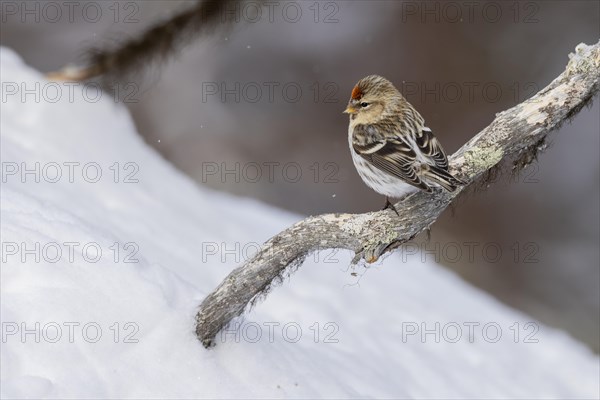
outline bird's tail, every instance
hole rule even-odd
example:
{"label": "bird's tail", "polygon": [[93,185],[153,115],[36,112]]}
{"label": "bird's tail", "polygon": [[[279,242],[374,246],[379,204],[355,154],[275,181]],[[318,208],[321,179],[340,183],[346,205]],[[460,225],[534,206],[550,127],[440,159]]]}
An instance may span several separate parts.
{"label": "bird's tail", "polygon": [[450,192],[455,191],[458,186],[462,186],[466,185],[466,183],[450,174],[449,172],[444,169],[431,165],[425,164],[422,171],[423,176],[438,184]]}

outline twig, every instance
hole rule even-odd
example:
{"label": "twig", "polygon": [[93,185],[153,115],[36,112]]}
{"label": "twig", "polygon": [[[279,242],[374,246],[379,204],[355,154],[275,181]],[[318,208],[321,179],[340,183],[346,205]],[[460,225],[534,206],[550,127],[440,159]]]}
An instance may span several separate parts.
{"label": "twig", "polygon": [[67,66],[58,71],[47,73],[47,79],[54,80],[83,81],[98,78],[108,87],[116,81],[123,81],[128,77],[140,74],[146,68],[154,63],[162,63],[182,49],[184,45],[201,36],[208,36],[214,32],[219,25],[228,26],[232,25],[234,20],[225,13],[229,9],[239,7],[234,0],[202,0],[166,20],[152,26],[140,35],[125,41],[114,48],[97,48],[88,50],[88,65],[84,67]]}

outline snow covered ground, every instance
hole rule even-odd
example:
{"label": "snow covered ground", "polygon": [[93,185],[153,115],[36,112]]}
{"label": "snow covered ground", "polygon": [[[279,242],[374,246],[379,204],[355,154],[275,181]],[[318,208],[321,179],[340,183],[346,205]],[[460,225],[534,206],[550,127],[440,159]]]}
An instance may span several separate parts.
{"label": "snow covered ground", "polygon": [[396,254],[370,269],[347,270],[350,253],[326,252],[315,255],[240,322],[240,330],[225,332],[214,349],[205,350],[193,335],[195,309],[206,294],[264,240],[300,218],[251,200],[233,197],[199,187],[176,170],[141,140],[125,108],[103,93],[97,101],[94,88],[51,84],[7,48],[0,51],[2,83],[1,136],[2,179],[1,200],[2,265],[1,270],[1,393],[3,398],[367,398],[599,398],[599,357],[562,332],[537,323],[470,286],[430,260]]}

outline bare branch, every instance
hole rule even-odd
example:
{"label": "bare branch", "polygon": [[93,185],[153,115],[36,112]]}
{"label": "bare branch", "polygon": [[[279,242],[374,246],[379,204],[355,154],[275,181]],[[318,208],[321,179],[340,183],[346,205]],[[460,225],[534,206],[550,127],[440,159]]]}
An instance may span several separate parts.
{"label": "bare branch", "polygon": [[[356,254],[353,263],[362,259],[371,264],[382,255],[414,237],[431,225],[464,188],[452,193],[438,191],[432,195],[419,191],[395,205],[400,216],[389,210],[359,214],[328,214],[308,217],[273,237],[263,245],[260,252],[230,273],[220,285],[202,302],[196,317],[197,323],[196,334],[206,348],[213,346],[216,334],[234,318],[242,314],[246,307],[268,291],[274,279],[279,278],[290,266],[299,266],[307,255],[315,251],[331,248],[352,250]],[[450,169],[456,174],[471,185],[483,174],[498,166],[504,160],[511,160],[517,168],[532,162],[546,135],[578,112],[597,92],[600,87],[600,42],[592,46],[579,45],[570,59],[565,71],[532,98],[497,115],[493,122],[450,157]]]}
{"label": "bare branch", "polygon": [[149,64],[165,62],[168,58],[174,56],[186,44],[201,36],[209,36],[214,33],[219,25],[227,26],[232,24],[232,19],[226,19],[222,21],[226,10],[236,6],[234,0],[202,0],[166,20],[152,26],[137,37],[132,38],[125,41],[114,48],[104,49],[97,48],[88,50],[89,65],[82,68],[68,66],[59,71],[48,73],[47,77],[52,80],[85,81],[99,76],[107,88],[116,81],[124,81],[126,77],[141,73]]}

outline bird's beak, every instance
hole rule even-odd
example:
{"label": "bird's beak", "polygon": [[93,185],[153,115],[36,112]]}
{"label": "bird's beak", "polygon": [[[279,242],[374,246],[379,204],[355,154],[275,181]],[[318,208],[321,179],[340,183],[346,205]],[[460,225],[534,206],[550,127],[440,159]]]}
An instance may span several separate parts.
{"label": "bird's beak", "polygon": [[343,112],[343,113],[350,114],[355,114],[357,111],[357,109],[350,105],[348,105],[348,106]]}

